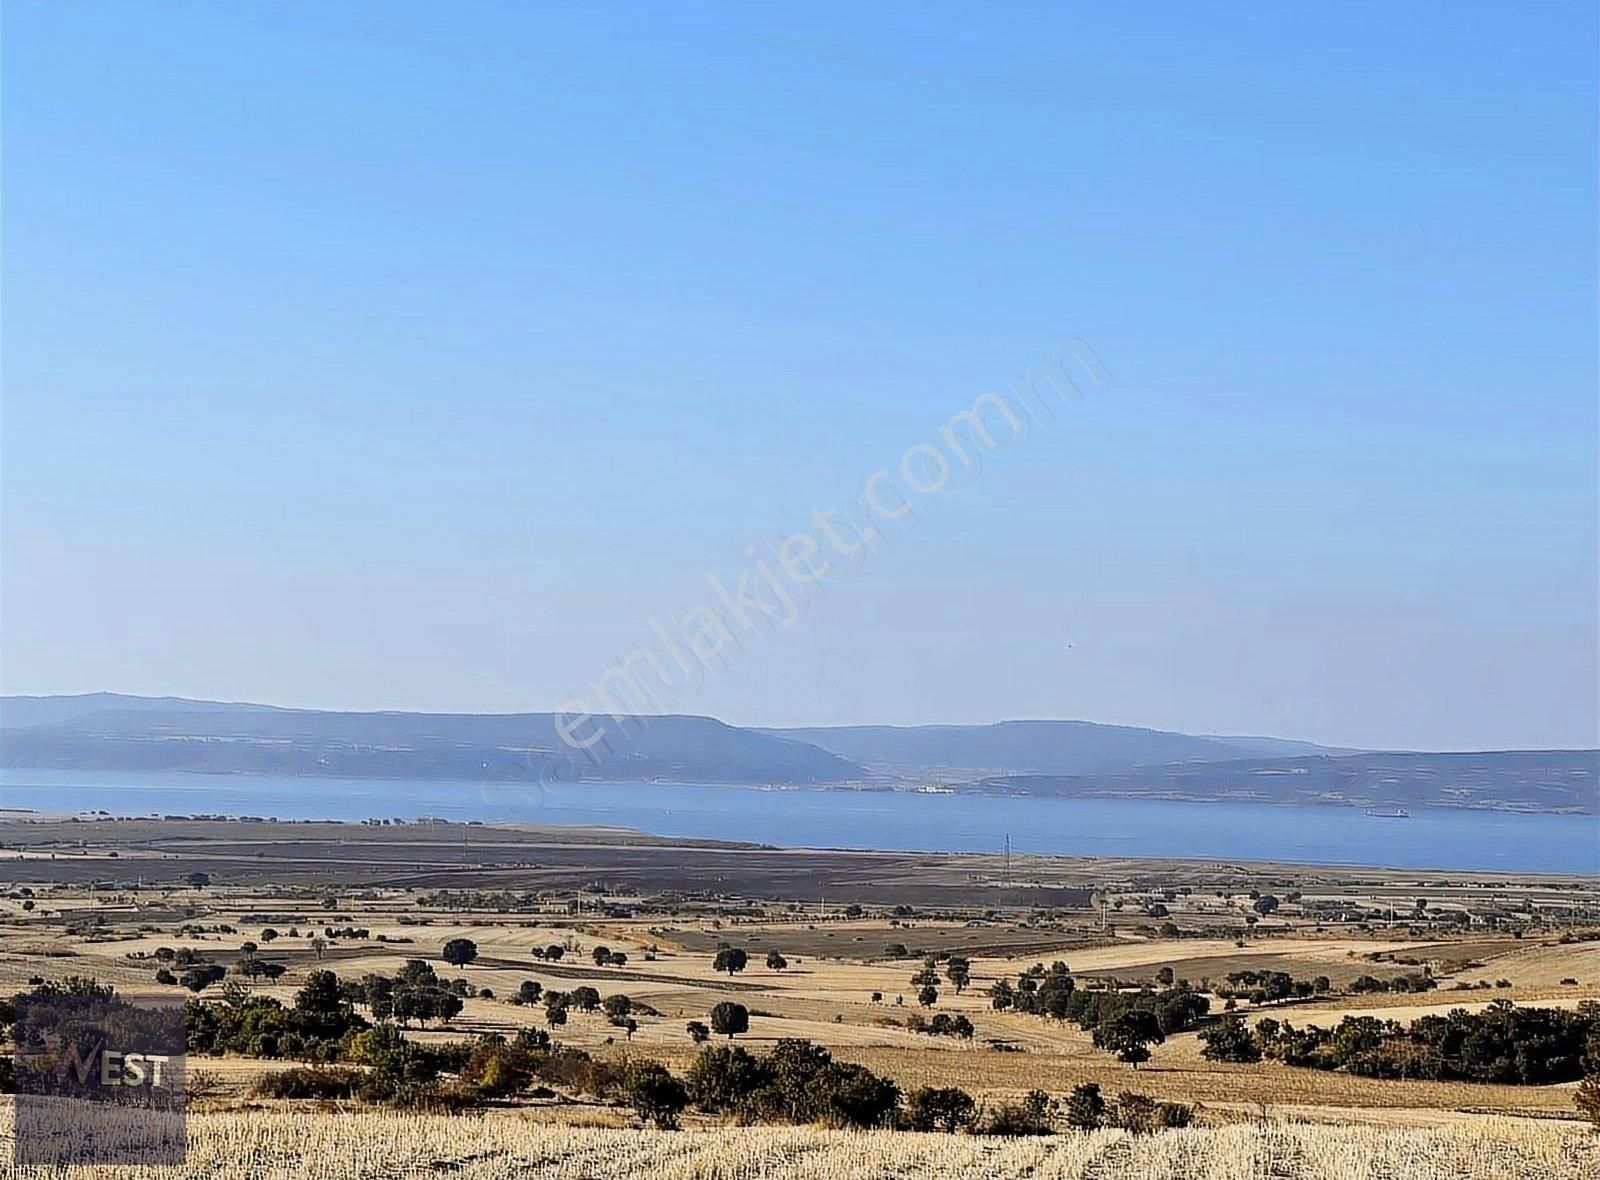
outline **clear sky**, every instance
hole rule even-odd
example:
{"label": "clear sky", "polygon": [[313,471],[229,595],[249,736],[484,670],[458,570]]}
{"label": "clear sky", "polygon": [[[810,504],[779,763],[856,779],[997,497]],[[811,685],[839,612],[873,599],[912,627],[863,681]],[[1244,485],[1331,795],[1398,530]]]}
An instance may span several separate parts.
{"label": "clear sky", "polygon": [[116,689],[344,708],[551,709],[708,595],[708,572],[732,584],[758,547],[859,496],[865,479],[1074,337],[1090,343],[1112,378],[1049,426],[985,459],[981,474],[916,504],[915,526],[823,583],[825,593],[662,705],[743,723],[919,722],[1061,717],[1415,749],[1596,744],[1596,17],[1591,3],[1078,5],[623,5],[19,2],[4,5],[3,687],[11,693]]}

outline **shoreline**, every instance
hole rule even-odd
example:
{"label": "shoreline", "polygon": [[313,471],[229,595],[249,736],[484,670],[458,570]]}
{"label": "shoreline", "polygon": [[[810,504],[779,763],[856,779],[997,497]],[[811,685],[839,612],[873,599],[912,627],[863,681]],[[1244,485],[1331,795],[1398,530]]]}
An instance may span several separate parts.
{"label": "shoreline", "polygon": [[[957,861],[998,868],[1009,863],[1015,868],[1057,872],[1065,868],[1133,872],[1167,872],[1176,870],[1233,871],[1262,875],[1278,874],[1389,875],[1401,879],[1448,874],[1450,882],[1488,887],[1512,879],[1529,882],[1590,884],[1600,880],[1600,873],[1543,869],[1410,866],[1350,861],[1308,861],[1217,855],[1147,856],[1025,851],[984,851],[777,843],[672,835],[619,825],[468,820],[426,817],[381,823],[327,817],[290,819],[244,814],[118,814],[109,812],[51,813],[8,808],[0,809],[0,832],[10,825],[47,826],[150,824],[165,828],[177,824],[214,826],[227,829],[259,827],[276,834],[322,828],[368,834],[385,831],[408,834],[438,830],[544,837],[528,843],[510,840],[489,841],[485,847],[500,843],[516,847],[611,850],[625,849],[791,857],[834,857]],[[18,860],[27,859],[22,850],[12,849]]]}
{"label": "shoreline", "polygon": [[[469,788],[493,787],[498,790],[598,787],[649,787],[729,789],[771,794],[806,793],[853,795],[879,794],[938,799],[999,799],[1041,802],[1074,802],[1177,803],[1201,806],[1256,806],[1276,808],[1354,810],[1393,805],[1386,801],[1321,799],[1305,800],[1242,795],[1222,797],[1168,791],[1134,792],[1093,791],[1074,794],[965,789],[961,786],[929,791],[925,784],[858,782],[820,783],[760,783],[737,781],[712,782],[682,779],[580,779],[546,784],[536,780],[499,780],[317,774],[176,768],[155,770],[0,766],[0,792],[8,788],[8,773],[106,776],[175,775],[263,781],[282,780],[441,786],[456,785]],[[1427,813],[1547,816],[1600,819],[1600,810],[1543,808],[1505,804],[1460,804],[1402,801],[1397,805]],[[0,807],[0,818],[9,812],[26,809]],[[19,784],[26,789],[45,789],[41,784]]]}

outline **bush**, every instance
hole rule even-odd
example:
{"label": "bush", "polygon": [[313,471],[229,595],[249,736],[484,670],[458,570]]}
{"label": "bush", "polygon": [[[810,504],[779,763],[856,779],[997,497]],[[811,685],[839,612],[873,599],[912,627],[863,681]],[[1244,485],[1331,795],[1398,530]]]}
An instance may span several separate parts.
{"label": "bush", "polygon": [[1200,1030],[1198,1036],[1203,1045],[1202,1057],[1211,1061],[1243,1063],[1260,1062],[1262,1055],[1261,1047],[1255,1036],[1245,1025],[1243,1016],[1225,1016],[1216,1026]]}
{"label": "bush", "polygon": [[1075,1129],[1087,1131],[1096,1129],[1102,1126],[1106,1117],[1107,1105],[1098,1085],[1090,1082],[1074,1087],[1066,1102],[1065,1115],[1068,1124]]}
{"label": "bush", "polygon": [[254,1084],[252,1092],[258,1096],[279,1099],[301,1099],[336,1100],[353,1098],[359,1091],[365,1076],[360,1070],[341,1067],[296,1067],[263,1075]]}
{"label": "bush", "polygon": [[1600,1130],[1600,1074],[1590,1074],[1580,1083],[1575,1096],[1575,1103],[1579,1112]]}
{"label": "bush", "polygon": [[581,1050],[563,1046],[554,1051],[536,1065],[536,1075],[543,1080],[565,1088],[598,1097],[605,1097],[614,1092],[622,1080],[623,1072],[618,1066],[606,1061],[596,1060]]}
{"label": "bush", "polygon": [[1004,1136],[1028,1136],[1047,1135],[1053,1133],[1052,1118],[1054,1105],[1046,1093],[1035,1090],[1029,1092],[1020,1103],[1004,1103],[996,1107],[983,1122],[980,1130],[985,1134]]}
{"label": "bush", "polygon": [[506,1096],[528,1089],[539,1061],[538,1056],[524,1049],[508,1044],[480,1043],[461,1072],[462,1082],[475,1087],[483,1096],[493,1098]]}
{"label": "bush", "polygon": [[1193,1107],[1184,1104],[1158,1102],[1146,1095],[1125,1091],[1118,1095],[1116,1104],[1109,1114],[1109,1123],[1135,1134],[1148,1134],[1158,1130],[1185,1127],[1193,1121]]}
{"label": "bush", "polygon": [[741,1048],[730,1046],[703,1050],[685,1077],[691,1099],[705,1111],[736,1113],[743,1120],[759,1122],[822,1123],[835,1126],[868,1127],[889,1125],[900,1105],[900,1090],[891,1082],[859,1066],[834,1061],[827,1049],[804,1040],[784,1039],[765,1057],[756,1058]]}
{"label": "bush", "polygon": [[659,1063],[651,1061],[640,1061],[629,1065],[622,1082],[622,1095],[643,1121],[664,1129],[676,1129],[680,1115],[688,1100],[687,1086]]}
{"label": "bush", "polygon": [[891,1125],[901,1100],[900,1092],[895,1083],[859,1065],[831,1062],[816,1078],[806,1095],[810,1102],[812,1118],[802,1121],[820,1121],[829,1126],[863,1129]]}
{"label": "bush", "polygon": [[935,1088],[923,1087],[913,1092],[909,1098],[905,1119],[906,1126],[911,1130],[952,1132],[969,1129],[973,1125],[976,1109],[973,1099],[964,1091],[958,1088]]}
{"label": "bush", "polygon": [[702,1050],[686,1074],[688,1093],[697,1106],[709,1112],[722,1113],[737,1111],[757,1092],[772,1083],[771,1069],[743,1048],[719,1046]]}

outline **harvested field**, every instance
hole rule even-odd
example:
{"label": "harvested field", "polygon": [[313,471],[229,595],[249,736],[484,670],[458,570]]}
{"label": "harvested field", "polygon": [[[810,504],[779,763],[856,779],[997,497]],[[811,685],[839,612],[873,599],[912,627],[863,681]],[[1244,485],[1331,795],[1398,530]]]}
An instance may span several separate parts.
{"label": "harvested field", "polygon": [[[1028,1139],[890,1132],[848,1132],[806,1128],[747,1128],[673,1132],[553,1126],[509,1112],[470,1117],[258,1111],[191,1115],[187,1163],[140,1170],[152,1180],[196,1180],[240,1176],[261,1180],[371,1180],[448,1175],[464,1180],[505,1180],[522,1177],[676,1180],[900,1180],[1003,1180],[1026,1177],[1036,1180],[1257,1180],[1264,1177],[1294,1177],[1298,1180],[1586,1180],[1600,1175],[1600,1146],[1593,1135],[1570,1127],[1485,1119],[1430,1130],[1247,1123],[1216,1129],[1193,1129],[1135,1136],[1116,1130]],[[127,1167],[76,1166],[60,1169],[10,1166],[0,1174],[26,1180],[123,1180]],[[10,1143],[0,1147],[9,1165]]]}

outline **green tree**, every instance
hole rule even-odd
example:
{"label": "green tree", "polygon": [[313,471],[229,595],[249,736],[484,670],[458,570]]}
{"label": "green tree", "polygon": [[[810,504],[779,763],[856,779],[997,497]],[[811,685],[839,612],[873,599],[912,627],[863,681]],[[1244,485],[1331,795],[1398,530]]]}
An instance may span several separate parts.
{"label": "green tree", "polygon": [[464,967],[474,961],[478,954],[478,948],[472,940],[464,938],[456,938],[445,942],[441,952],[441,957],[447,962],[456,967]]}
{"label": "green tree", "polygon": [[749,1011],[744,1005],[729,1001],[723,1001],[715,1005],[710,1014],[712,1028],[716,1033],[727,1036],[730,1040],[738,1034],[748,1032],[749,1026]]}
{"label": "green tree", "polygon": [[1219,1024],[1200,1030],[1198,1037],[1203,1044],[1202,1055],[1207,1060],[1223,1062],[1248,1063],[1260,1062],[1262,1055],[1261,1046],[1254,1034],[1247,1028],[1242,1016],[1232,1015],[1223,1017]]}
{"label": "green tree", "polygon": [[212,984],[221,980],[226,974],[226,968],[216,964],[200,964],[187,969],[180,978],[180,983],[190,991],[197,994]]}
{"label": "green tree", "polygon": [[718,950],[713,963],[714,970],[727,972],[730,977],[736,973],[744,970],[748,962],[748,954],[743,950],[738,948],[724,947]]}
{"label": "green tree", "polygon": [[783,971],[788,965],[787,961],[781,953],[775,949],[769,951],[766,957],[766,965],[770,970]]}
{"label": "green tree", "polygon": [[1128,1009],[1108,1019],[1095,1028],[1092,1041],[1096,1047],[1114,1053],[1118,1060],[1131,1065],[1136,1069],[1139,1063],[1150,1060],[1149,1044],[1163,1042],[1165,1038],[1157,1018],[1153,1012],[1140,1009]]}
{"label": "green tree", "polygon": [[702,1044],[709,1040],[711,1033],[710,1029],[704,1022],[696,1020],[687,1022],[686,1029],[694,1044]]}

